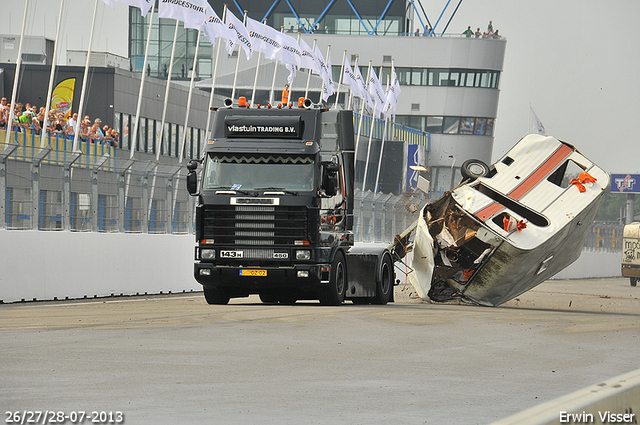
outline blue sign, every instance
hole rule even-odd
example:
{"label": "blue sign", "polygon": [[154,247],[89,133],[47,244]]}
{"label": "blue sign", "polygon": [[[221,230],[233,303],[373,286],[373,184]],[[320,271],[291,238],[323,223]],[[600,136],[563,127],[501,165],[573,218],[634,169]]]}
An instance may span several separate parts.
{"label": "blue sign", "polygon": [[640,175],[636,174],[611,174],[611,193],[640,193]]}
{"label": "blue sign", "polygon": [[405,192],[416,192],[419,173],[420,172],[410,167],[424,166],[426,161],[426,150],[425,146],[419,145],[414,145],[408,144],[408,151],[407,164],[406,187]]}

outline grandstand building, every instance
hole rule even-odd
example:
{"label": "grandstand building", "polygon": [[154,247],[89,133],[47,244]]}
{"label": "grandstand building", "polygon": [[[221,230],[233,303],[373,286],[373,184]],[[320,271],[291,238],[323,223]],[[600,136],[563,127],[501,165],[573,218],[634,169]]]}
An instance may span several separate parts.
{"label": "grandstand building", "polygon": [[[460,180],[459,166],[467,159],[476,158],[490,163],[499,96],[499,89],[506,45],[506,39],[466,37],[456,31],[447,32],[456,12],[445,8],[437,21],[426,16],[419,0],[343,0],[293,1],[235,0],[229,3],[229,10],[240,18],[245,10],[249,16],[294,35],[298,33],[310,46],[315,41],[323,53],[331,44],[331,59],[335,81],[338,77],[344,52],[352,66],[357,62],[364,76],[370,60],[384,85],[393,62],[399,77],[402,91],[396,113],[396,122],[428,132],[430,141],[424,162],[434,197],[451,188]],[[123,69],[122,60],[117,67],[104,67],[95,71],[86,112],[121,131],[122,140],[118,149],[129,150],[140,74],[145,71],[148,76],[144,94],[140,135],[135,150],[153,156],[153,138],[159,134],[165,80],[168,72],[175,22],[169,19],[158,19],[157,11],[143,18],[137,8],[125,8],[119,3],[114,11],[105,7],[102,13],[109,16],[109,32],[112,37],[128,32],[128,46],[110,44],[106,53],[129,59],[129,69]],[[179,26],[171,92],[164,139],[159,145],[163,157],[177,156],[177,147],[184,130],[184,108],[189,78],[193,72],[198,82],[187,130],[187,158],[199,155],[204,139],[211,77],[217,64],[215,88],[217,106],[232,90],[231,83],[237,65],[239,69],[236,94],[252,100],[252,91],[258,55],[247,61],[243,54],[228,55],[223,48],[220,53],[201,35],[195,69],[192,70],[198,32]],[[271,96],[272,75],[276,72],[275,95],[277,100],[288,73],[282,65],[274,69],[274,63],[263,58],[255,103],[266,103]],[[84,59],[77,52],[86,49],[86,29],[84,29],[84,45],[77,41],[80,37],[67,36],[66,52],[58,52],[65,64],[58,73],[77,75],[79,87]],[[26,65],[24,78],[40,82],[32,86],[21,83],[18,101],[43,103],[41,87],[45,85],[47,65]],[[15,58],[6,60],[8,52],[0,52],[4,94],[10,96]],[[299,72],[292,86],[292,100],[305,93],[307,79],[306,72]],[[147,32],[152,19],[148,69],[143,69]],[[313,78],[308,95],[315,103],[319,98],[319,86]],[[58,4],[48,4],[39,8],[39,14],[57,14]],[[208,0],[221,17],[223,13],[223,0]],[[348,103],[343,91],[339,104]],[[44,52],[45,60],[52,48],[46,48]]]}

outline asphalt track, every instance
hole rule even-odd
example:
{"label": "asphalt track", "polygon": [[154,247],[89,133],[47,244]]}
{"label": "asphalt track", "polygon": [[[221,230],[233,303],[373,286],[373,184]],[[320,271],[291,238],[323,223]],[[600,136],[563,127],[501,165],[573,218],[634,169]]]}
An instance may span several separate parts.
{"label": "asphalt track", "polygon": [[621,279],[549,281],[501,307],[492,308],[455,304],[430,304],[412,297],[410,287],[396,287],[397,301],[386,306],[358,306],[347,303],[340,307],[326,307],[307,301],[292,306],[262,305],[257,297],[233,300],[229,306],[207,306],[201,293],[88,300],[20,303],[0,305],[0,399],[4,423],[10,423],[8,412],[50,411],[73,412],[123,412],[125,424],[487,424],[538,404],[640,367],[640,289]]}

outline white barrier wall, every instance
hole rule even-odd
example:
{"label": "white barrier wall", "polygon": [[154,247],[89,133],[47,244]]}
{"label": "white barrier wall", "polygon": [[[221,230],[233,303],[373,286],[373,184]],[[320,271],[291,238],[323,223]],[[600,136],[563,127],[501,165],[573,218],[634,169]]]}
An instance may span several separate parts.
{"label": "white barrier wall", "polygon": [[194,235],[171,235],[104,233],[82,233],[58,231],[36,231],[0,230],[0,245],[2,249],[0,256],[0,300],[7,302],[36,299],[43,300],[118,295],[152,294],[201,290],[202,286],[193,279]]}
{"label": "white barrier wall", "polygon": [[[7,302],[92,297],[97,296],[173,293],[203,289],[193,278],[194,235],[168,235],[77,232],[0,230],[0,245],[2,249],[0,256],[0,301]],[[601,252],[585,250],[577,261],[556,275],[552,279],[571,279],[621,276],[621,254],[614,252]]]}
{"label": "white barrier wall", "polygon": [[559,425],[565,423],[608,424],[617,423],[638,424],[640,409],[640,369],[631,372],[539,405],[507,418],[493,423],[492,425]]}
{"label": "white barrier wall", "polygon": [[552,279],[567,279],[590,278],[596,278],[621,277],[621,264],[622,256],[621,252],[613,252],[590,250],[587,249],[582,251],[581,256],[572,264],[560,272],[554,275]]}

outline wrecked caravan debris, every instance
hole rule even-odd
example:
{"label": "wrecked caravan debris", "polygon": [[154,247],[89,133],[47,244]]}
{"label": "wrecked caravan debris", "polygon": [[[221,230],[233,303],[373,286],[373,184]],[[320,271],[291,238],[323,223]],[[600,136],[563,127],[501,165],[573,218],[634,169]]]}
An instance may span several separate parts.
{"label": "wrecked caravan debris", "polygon": [[[605,188],[609,185],[609,175],[586,158],[573,147],[552,137],[531,134],[523,138],[501,159],[490,167],[476,161],[463,168],[465,179],[459,186],[436,201],[425,206],[415,228],[411,266],[414,270],[408,277],[421,298],[442,302],[459,299],[482,305],[497,306],[531,289],[578,259]],[[412,232],[397,237],[395,248],[403,252]]]}

